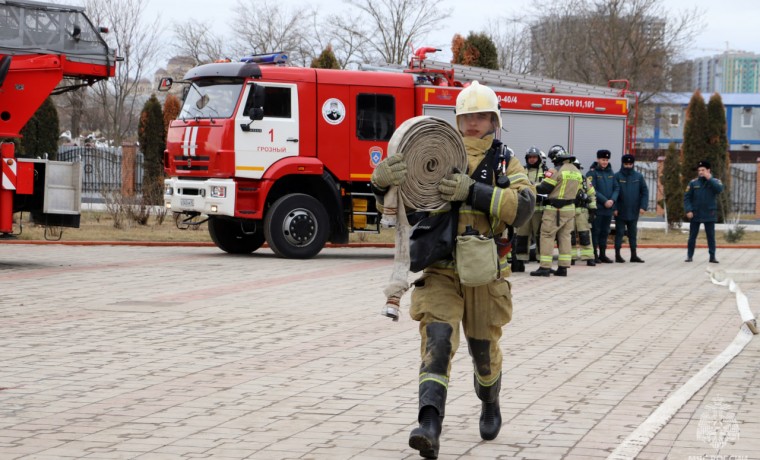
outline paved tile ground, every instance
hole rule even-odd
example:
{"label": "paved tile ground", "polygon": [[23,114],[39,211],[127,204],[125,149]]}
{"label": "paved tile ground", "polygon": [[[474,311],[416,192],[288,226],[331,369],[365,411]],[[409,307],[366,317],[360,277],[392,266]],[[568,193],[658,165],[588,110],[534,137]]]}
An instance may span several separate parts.
{"label": "paved tile ground", "polygon": [[[268,249],[249,256],[229,256],[213,248],[2,245],[0,249],[0,458],[5,459],[392,459],[419,459],[407,446],[408,431],[415,425],[418,348],[417,324],[404,315],[397,324],[379,315],[393,258],[389,249],[328,249],[311,261],[278,260]],[[470,360],[463,342],[454,363],[440,459],[605,459],[652,411],[729,345],[741,325],[733,293],[708,281],[705,249],[698,251],[695,263],[683,264],[684,250],[644,249],[639,252],[647,263],[573,267],[568,278],[532,278],[523,273],[512,276],[515,314],[503,337],[506,375],[501,395],[505,425],[497,441],[482,442],[478,434],[479,403],[472,390]],[[760,458],[760,338],[755,337],[745,350],[690,400],[640,453],[641,459],[726,458]],[[739,433],[718,451],[697,436],[698,427],[718,406],[734,421]],[[758,251],[719,249],[720,268],[759,270]],[[760,276],[748,275],[739,283],[756,313],[760,302]],[[408,294],[402,308],[408,312]]]}

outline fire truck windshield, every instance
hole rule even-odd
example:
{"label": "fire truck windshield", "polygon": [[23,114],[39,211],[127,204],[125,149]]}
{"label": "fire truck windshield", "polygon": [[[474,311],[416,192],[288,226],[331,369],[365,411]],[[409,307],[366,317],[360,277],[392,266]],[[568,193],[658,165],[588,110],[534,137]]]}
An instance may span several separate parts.
{"label": "fire truck windshield", "polygon": [[208,80],[192,82],[188,88],[182,108],[178,118],[184,119],[189,118],[228,118],[232,116],[240,95],[242,88],[242,82],[230,82],[227,78],[223,81],[215,80]]}

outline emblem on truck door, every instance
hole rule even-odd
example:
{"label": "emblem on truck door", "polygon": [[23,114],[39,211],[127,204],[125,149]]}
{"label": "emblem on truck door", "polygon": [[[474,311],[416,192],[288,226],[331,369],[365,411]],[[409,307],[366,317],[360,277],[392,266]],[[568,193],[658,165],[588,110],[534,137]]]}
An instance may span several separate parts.
{"label": "emblem on truck door", "polygon": [[369,148],[370,163],[370,167],[375,168],[379,164],[382,159],[383,155],[383,149],[378,146],[374,146]]}
{"label": "emblem on truck door", "polygon": [[328,123],[332,125],[336,125],[341,123],[345,117],[345,107],[339,99],[335,98],[330,98],[325,101],[322,107],[322,113],[324,120]]}

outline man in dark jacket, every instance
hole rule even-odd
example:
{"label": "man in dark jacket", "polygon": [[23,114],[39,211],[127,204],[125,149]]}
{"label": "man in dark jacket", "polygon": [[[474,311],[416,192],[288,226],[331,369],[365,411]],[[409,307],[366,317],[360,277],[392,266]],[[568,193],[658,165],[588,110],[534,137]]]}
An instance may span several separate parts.
{"label": "man in dark jacket", "polygon": [[610,164],[611,151],[605,149],[597,151],[597,161],[592,166],[587,175],[591,180],[596,193],[597,206],[595,219],[592,225],[592,240],[596,262],[609,263],[614,262],[606,254],[607,239],[610,233],[610,228],[613,215],[614,206],[618,198],[619,186],[614,177],[614,173]]}
{"label": "man in dark jacket", "polygon": [[648,206],[648,188],[642,174],[634,170],[634,156],[627,154],[622,157],[622,168],[615,175],[615,180],[619,186],[619,194],[614,213],[616,225],[615,246],[616,256],[615,261],[619,263],[625,262],[620,253],[624,234],[628,235],[629,244],[631,252],[630,262],[644,263],[642,259],[637,256],[637,224],[639,215],[644,213]]}
{"label": "man in dark jacket", "polygon": [[697,236],[699,231],[700,223],[704,224],[708,245],[710,263],[718,263],[715,255],[716,251],[715,234],[715,223],[717,219],[717,196],[722,192],[724,187],[719,179],[712,177],[709,162],[703,160],[698,163],[698,177],[690,182],[684,196],[684,209],[687,217],[690,221],[690,228],[686,262],[692,262]]}

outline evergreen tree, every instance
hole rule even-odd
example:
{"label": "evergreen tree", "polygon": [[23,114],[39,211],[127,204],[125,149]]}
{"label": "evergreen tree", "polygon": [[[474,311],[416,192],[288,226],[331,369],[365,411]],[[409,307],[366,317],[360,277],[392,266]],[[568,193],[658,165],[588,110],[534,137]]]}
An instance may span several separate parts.
{"label": "evergreen tree", "polygon": [[16,153],[17,157],[36,158],[45,158],[45,154],[48,154],[48,159],[55,160],[57,156],[59,134],[59,122],[57,110],[51,99],[47,98],[20,132],[22,138]]}
{"label": "evergreen tree", "polygon": [[684,128],[683,141],[681,149],[681,174],[682,190],[685,190],[689,182],[696,177],[696,168],[699,161],[703,159],[708,148],[708,132],[707,107],[701,94],[698,89],[693,95],[687,108]]}
{"label": "evergreen tree", "polygon": [[718,197],[718,217],[719,221],[725,221],[726,217],[730,214],[731,197],[730,188],[730,158],[728,150],[727,127],[727,123],[725,111],[721,96],[717,93],[711,96],[707,105],[707,111],[708,127],[707,131],[708,141],[708,146],[706,152],[705,159],[710,162],[712,175],[722,181],[724,185],[724,190]]}
{"label": "evergreen tree", "polygon": [[684,197],[684,190],[681,180],[681,174],[680,155],[674,143],[670,143],[668,147],[663,166],[663,171],[660,179],[664,192],[664,206],[667,212],[667,223],[670,229],[680,228],[684,213],[683,201]]}
{"label": "evergreen tree", "polygon": [[475,33],[471,32],[466,39],[462,39],[461,35],[456,34],[452,41],[452,52],[453,56],[452,63],[486,68],[491,69],[498,69],[498,54],[497,49],[492,39],[486,33]]}
{"label": "evergreen tree", "polygon": [[160,103],[154,93],[144,105],[140,117],[138,132],[138,138],[143,156],[143,195],[148,204],[160,204],[161,194],[157,192],[163,189],[163,156],[166,140],[166,132],[164,128],[164,119]]}
{"label": "evergreen tree", "polygon": [[311,65],[312,68],[333,69],[340,69],[340,65],[332,49],[332,45],[328,44],[327,46],[318,57],[312,60]]}
{"label": "evergreen tree", "polygon": [[171,94],[167,94],[163,107],[163,117],[165,137],[166,138],[171,121],[176,120],[181,110],[181,103],[179,99],[175,96]]}

